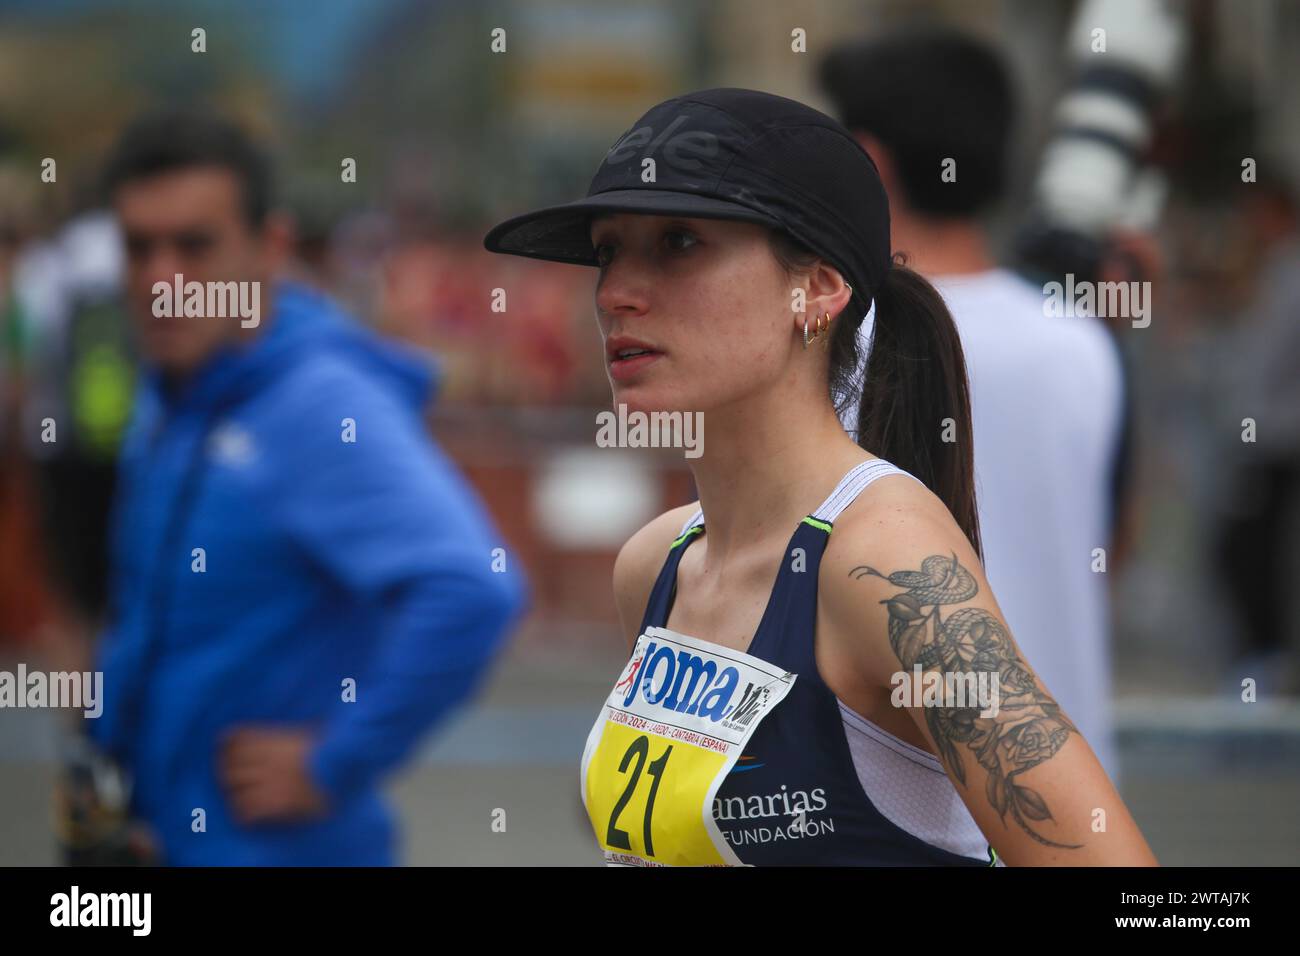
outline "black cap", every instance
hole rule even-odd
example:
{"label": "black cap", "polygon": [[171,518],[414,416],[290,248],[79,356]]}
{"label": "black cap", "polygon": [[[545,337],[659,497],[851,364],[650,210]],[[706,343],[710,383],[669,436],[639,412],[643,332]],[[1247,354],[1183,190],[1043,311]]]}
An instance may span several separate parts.
{"label": "black cap", "polygon": [[[492,228],[483,241],[489,251],[594,266],[598,264],[589,236],[589,221],[595,213],[619,212],[749,221],[782,229],[835,266],[853,287],[859,317],[865,315],[890,262],[889,217],[886,195],[873,161],[845,127],[827,115],[794,100],[758,91],[726,88],[702,91],[667,100],[653,107],[610,148],[592,181],[585,199],[516,216]],[[654,182],[642,180],[645,159],[653,159]]]}

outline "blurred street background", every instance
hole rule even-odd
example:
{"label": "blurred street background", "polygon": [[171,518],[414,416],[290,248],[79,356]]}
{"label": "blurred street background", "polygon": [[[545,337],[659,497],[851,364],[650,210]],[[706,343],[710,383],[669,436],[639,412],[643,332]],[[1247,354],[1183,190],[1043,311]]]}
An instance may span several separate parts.
{"label": "blurred street background", "polygon": [[[120,298],[121,253],[95,186],[100,162],[125,123],[150,105],[205,103],[236,117],[269,144],[297,230],[295,272],[378,330],[435,352],[445,377],[428,426],[479,491],[533,584],[533,607],[474,707],[437,730],[417,762],[396,781],[407,864],[592,865],[600,862],[578,793],[578,761],[591,723],[625,657],[609,583],[617,547],[652,516],[693,499],[690,472],[680,454],[595,448],[595,414],[610,402],[591,305],[592,272],[488,254],[480,246],[486,227],[515,212],[583,195],[599,157],[647,106],[689,89],[748,85],[826,107],[813,79],[819,47],[920,17],[966,29],[995,45],[1012,66],[1022,107],[1010,197],[992,227],[1009,249],[1069,71],[1062,50],[1076,4],[1067,0],[684,0],[647,4],[606,0],[328,0],[119,2],[0,0],[0,669],[57,659],[64,642],[92,637],[105,612],[104,528],[117,444],[129,410],[135,365]],[[1300,172],[1300,0],[1183,0],[1190,52],[1156,119],[1150,161],[1157,215],[1139,227],[1158,266],[1150,328],[1120,331],[1136,412],[1134,539],[1128,560],[1111,576],[1113,679],[1124,796],[1163,864],[1300,864],[1300,497],[1295,480],[1272,492],[1244,479],[1241,434],[1258,356],[1284,357],[1300,409],[1297,185]],[[50,820],[61,718],[51,711],[0,710],[0,865],[56,863]],[[1264,626],[1225,588],[1225,568],[1256,561],[1284,610]],[[1276,490],[1269,522],[1281,549],[1223,548],[1223,529]],[[42,445],[39,421],[53,407],[75,422],[76,441]],[[1242,158],[1258,159],[1258,188],[1241,188]],[[488,289],[509,284],[511,308],[493,313]],[[807,30],[809,53],[791,54],[792,28]],[[508,52],[490,51],[492,28],[507,28]],[[340,182],[341,158],[356,159],[357,182]],[[1241,703],[1242,678],[1257,681],[1258,703]],[[57,183],[41,182],[44,158],[57,157]],[[206,53],[191,52],[193,28],[206,29]],[[492,830],[495,809],[506,811],[506,832]],[[1283,456],[1300,470],[1300,445]]]}

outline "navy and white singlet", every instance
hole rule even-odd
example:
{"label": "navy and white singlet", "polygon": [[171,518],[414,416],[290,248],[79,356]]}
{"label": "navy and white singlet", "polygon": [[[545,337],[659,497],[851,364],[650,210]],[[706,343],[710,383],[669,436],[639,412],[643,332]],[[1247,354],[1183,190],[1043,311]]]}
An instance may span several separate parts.
{"label": "navy and white singlet", "polygon": [[[871,459],[852,468],[818,510],[800,522],[788,544],[787,555],[802,547],[807,562],[801,572],[783,560],[763,616],[747,653],[799,675],[787,696],[761,723],[716,795],[712,814],[725,839],[743,863],[762,865],[1001,865],[936,757],[900,739],[848,709],[822,679],[815,662],[814,646],[820,561],[835,520],[873,480],[893,474],[912,475],[881,459]],[[640,633],[651,627],[666,627],[676,593],[678,564],[687,547],[704,532],[703,513],[697,511],[674,541],[649,598]]]}

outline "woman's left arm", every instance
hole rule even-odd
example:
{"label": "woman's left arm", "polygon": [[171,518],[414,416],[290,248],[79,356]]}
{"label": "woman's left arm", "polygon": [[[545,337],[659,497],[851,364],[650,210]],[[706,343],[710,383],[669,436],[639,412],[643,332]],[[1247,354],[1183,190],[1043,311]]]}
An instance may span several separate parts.
{"label": "woman's left arm", "polygon": [[857,674],[890,690],[892,703],[905,709],[936,754],[981,830],[1008,865],[1159,865],[1095,754],[1021,654],[993,596],[973,548],[941,503],[894,494],[836,526],[823,561],[819,584],[825,617],[837,646],[853,656]]}

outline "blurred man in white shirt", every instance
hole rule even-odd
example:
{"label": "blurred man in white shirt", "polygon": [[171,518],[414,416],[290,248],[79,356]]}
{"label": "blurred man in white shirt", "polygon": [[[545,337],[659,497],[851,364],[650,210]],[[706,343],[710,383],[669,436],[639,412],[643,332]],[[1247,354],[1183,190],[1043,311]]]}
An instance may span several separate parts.
{"label": "blurred man in white shirt", "polygon": [[[821,81],[839,116],[875,160],[890,198],[892,247],[909,254],[909,265],[926,275],[944,295],[961,334],[971,385],[977,499],[987,576],[1021,650],[1116,780],[1119,771],[1109,710],[1111,690],[1107,580],[1096,568],[1099,548],[1111,552],[1126,398],[1120,356],[1111,335],[1097,319],[1079,316],[1047,317],[1042,290],[997,265],[981,218],[1001,195],[1015,107],[1011,81],[999,57],[983,44],[954,32],[933,31],[903,33],[839,48],[822,64]],[[850,432],[856,431],[857,407],[849,407],[842,418]],[[873,327],[869,316],[860,333],[868,343]]]}

